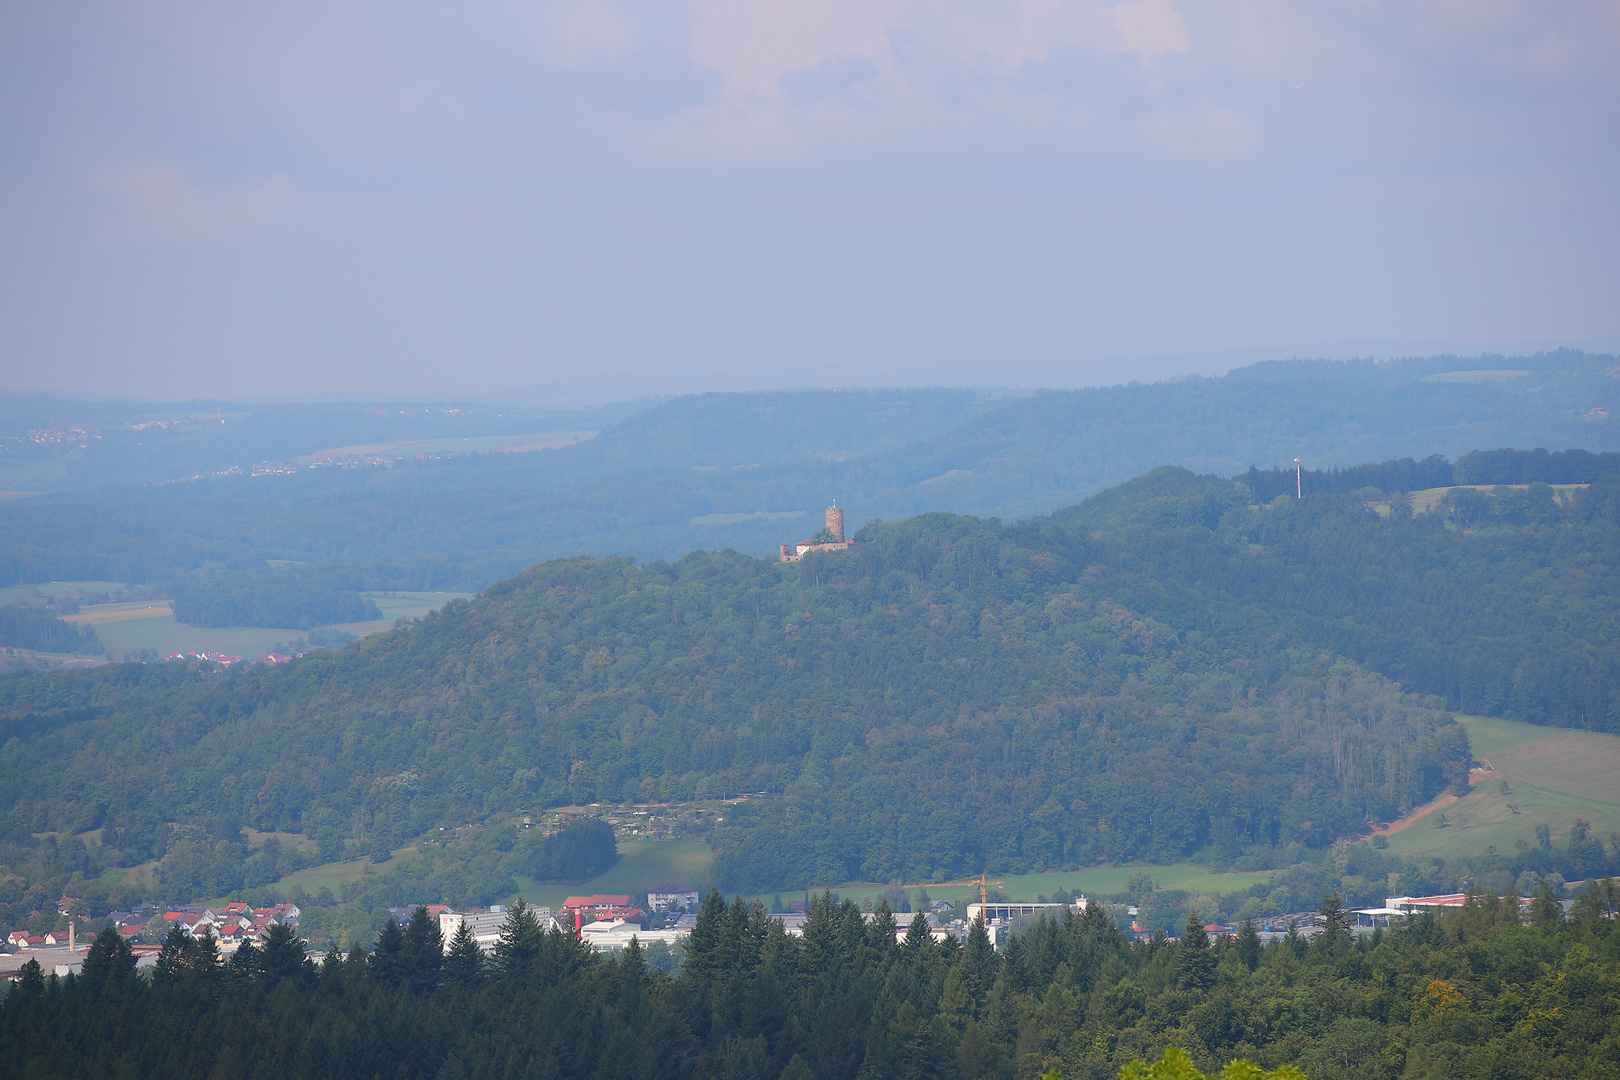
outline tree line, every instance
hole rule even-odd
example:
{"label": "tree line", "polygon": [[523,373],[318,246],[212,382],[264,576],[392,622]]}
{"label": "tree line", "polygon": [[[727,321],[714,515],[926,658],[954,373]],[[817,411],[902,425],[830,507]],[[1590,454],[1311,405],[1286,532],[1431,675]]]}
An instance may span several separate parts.
{"label": "tree line", "polygon": [[1402,1077],[1467,1080],[1516,1076],[1605,1077],[1620,1064],[1611,1022],[1620,991],[1619,893],[1606,881],[1583,893],[1570,918],[1545,888],[1522,916],[1517,897],[1478,896],[1446,915],[1423,914],[1392,930],[1355,933],[1336,895],[1321,901],[1319,932],[1309,939],[1294,930],[1266,944],[1249,922],[1228,936],[1190,920],[1178,938],[1128,939],[1098,905],[1042,920],[996,949],[978,922],[963,943],[935,943],[919,917],[899,942],[886,902],[868,918],[852,903],[816,896],[799,938],[759,906],[708,894],[675,973],[653,965],[638,945],[605,958],[556,928],[546,933],[526,906],[515,903],[488,958],[462,926],[447,946],[425,908],[384,926],[372,945],[308,960],[293,931],[282,926],[223,961],[214,941],[172,932],[147,977],[115,931],[96,938],[79,975],[46,978],[34,961],[0,1004],[0,1077],[69,1076],[348,1078],[644,1077],[731,1080],[1005,1080],[1040,1075],[1067,1080],[1194,1078],[1241,1058],[1221,1074],[1234,1080],[1392,1080]]}

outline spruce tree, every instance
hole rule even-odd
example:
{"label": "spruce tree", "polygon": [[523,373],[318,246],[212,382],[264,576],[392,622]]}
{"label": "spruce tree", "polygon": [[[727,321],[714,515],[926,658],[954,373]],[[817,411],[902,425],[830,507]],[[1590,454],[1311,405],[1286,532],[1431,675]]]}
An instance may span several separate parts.
{"label": "spruce tree", "polygon": [[1353,941],[1352,919],[1350,913],[1343,907],[1339,892],[1335,890],[1329,897],[1322,901],[1318,909],[1323,921],[1323,928],[1313,945],[1326,955],[1334,958],[1341,957],[1348,951]]}
{"label": "spruce tree", "polygon": [[1246,919],[1241,922],[1237,936],[1235,948],[1239,958],[1250,971],[1257,969],[1261,956],[1262,944],[1252,920]]}
{"label": "spruce tree", "polygon": [[299,938],[293,928],[284,924],[277,924],[268,928],[265,935],[260,958],[262,973],[267,983],[273,986],[285,978],[300,978],[307,973],[308,965],[304,952],[305,942]]}
{"label": "spruce tree", "polygon": [[383,986],[393,987],[401,985],[405,980],[407,972],[407,959],[405,953],[405,939],[397,921],[390,915],[382,930],[378,933],[369,962],[369,972],[371,980]]}
{"label": "spruce tree", "polygon": [[901,946],[902,955],[914,961],[933,943],[926,915],[922,912],[915,912]]}
{"label": "spruce tree", "polygon": [[545,935],[531,909],[522,899],[518,899],[509,909],[494,950],[496,967],[502,978],[520,983],[528,981],[543,944]]}
{"label": "spruce tree", "polygon": [[711,888],[702,901],[692,932],[688,937],[686,955],[681,968],[682,975],[690,979],[699,997],[706,994],[710,984],[718,973],[723,951],[724,923],[727,911],[723,898],[717,889]]}
{"label": "spruce tree", "polygon": [[878,965],[886,964],[893,955],[896,947],[895,924],[892,911],[886,898],[879,901],[872,919],[866,926],[868,941]]}
{"label": "spruce tree", "polygon": [[1176,946],[1175,965],[1177,984],[1183,989],[1201,990],[1213,984],[1216,959],[1209,947],[1209,939],[1198,913],[1195,911],[1189,914],[1185,932]]}
{"label": "spruce tree", "polygon": [[438,985],[444,961],[444,938],[437,922],[424,906],[418,906],[413,912],[405,933],[405,953],[407,968],[407,979],[414,993],[421,994],[431,992]]}
{"label": "spruce tree", "polygon": [[[228,963],[223,966],[232,980],[240,982],[256,981],[262,974],[261,951],[252,941],[244,941],[232,955]],[[212,945],[212,938],[209,934],[208,940]],[[214,949],[217,953],[217,944]]]}
{"label": "spruce tree", "polygon": [[[218,985],[225,968],[218,944],[211,932],[205,932],[202,937],[189,939],[184,946],[183,957],[186,984],[210,992]],[[246,950],[248,954],[244,962],[255,960],[256,951],[251,942],[244,942],[237,955]]]}
{"label": "spruce tree", "polygon": [[448,952],[444,959],[442,972],[445,983],[463,988],[473,988],[482,981],[485,967],[484,954],[469,930],[467,925],[463,920],[452,937]]}
{"label": "spruce tree", "polygon": [[86,985],[94,991],[108,984],[117,987],[126,986],[133,977],[136,969],[136,960],[128,943],[113,927],[109,926],[98,934],[86,952],[82,970],[82,977]]}
{"label": "spruce tree", "polygon": [[982,917],[972,923],[963,955],[963,966],[971,1008],[974,1016],[981,1016],[982,1005],[997,975],[999,959]]}
{"label": "spruce tree", "polygon": [[165,936],[155,965],[153,978],[156,985],[163,987],[171,987],[179,982],[185,969],[185,954],[189,936],[177,925],[171,927]]}

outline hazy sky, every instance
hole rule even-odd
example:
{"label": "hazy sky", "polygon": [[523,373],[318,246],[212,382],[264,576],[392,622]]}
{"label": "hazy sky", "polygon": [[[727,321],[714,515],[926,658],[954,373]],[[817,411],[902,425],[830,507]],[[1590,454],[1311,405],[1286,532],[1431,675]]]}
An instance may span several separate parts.
{"label": "hazy sky", "polygon": [[958,0],[691,0],[687,3],[353,0],[72,2],[11,0],[0,14],[0,386],[173,396],[314,393],[465,393],[538,386],[636,391],[822,383],[1074,384],[1226,366],[1263,355],[1600,343],[1620,335],[1620,3],[1547,0],[1304,0],[978,3]]}

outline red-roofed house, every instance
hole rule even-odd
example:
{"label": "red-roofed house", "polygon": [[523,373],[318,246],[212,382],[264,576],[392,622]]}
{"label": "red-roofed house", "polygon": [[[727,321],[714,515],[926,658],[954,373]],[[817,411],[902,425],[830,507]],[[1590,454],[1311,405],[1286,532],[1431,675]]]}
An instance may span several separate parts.
{"label": "red-roofed house", "polygon": [[588,912],[629,906],[630,898],[628,894],[597,894],[588,896],[572,896],[567,898],[562,906],[562,910],[579,910]]}

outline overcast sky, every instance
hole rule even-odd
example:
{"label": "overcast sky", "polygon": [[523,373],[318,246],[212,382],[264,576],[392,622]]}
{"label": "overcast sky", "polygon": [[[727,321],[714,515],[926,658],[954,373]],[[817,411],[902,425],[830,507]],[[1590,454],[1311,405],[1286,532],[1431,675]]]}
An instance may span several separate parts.
{"label": "overcast sky", "polygon": [[749,386],[893,382],[1074,385],[1226,367],[1262,356],[1605,344],[1620,335],[1620,3],[1547,0],[1304,0],[978,3],[958,0],[695,0],[668,2],[90,0],[11,0],[0,20],[0,387],[150,395],[447,394],[552,386],[594,395]]}

